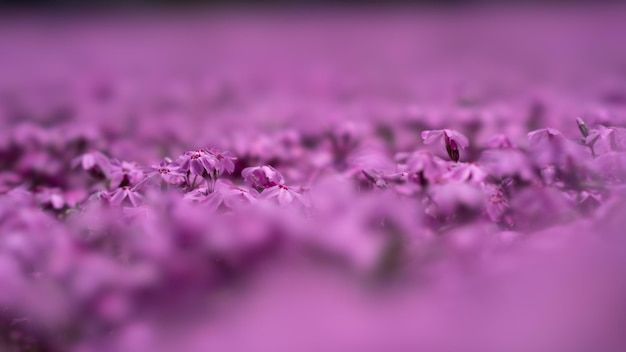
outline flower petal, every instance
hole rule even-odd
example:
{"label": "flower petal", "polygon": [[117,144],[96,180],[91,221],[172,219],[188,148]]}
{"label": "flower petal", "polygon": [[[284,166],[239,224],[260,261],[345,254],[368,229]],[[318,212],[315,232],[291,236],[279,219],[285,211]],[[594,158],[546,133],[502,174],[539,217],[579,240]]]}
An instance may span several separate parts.
{"label": "flower petal", "polygon": [[443,136],[444,131],[442,130],[429,130],[425,131],[422,131],[421,134],[424,144],[431,144],[436,142],[440,140]]}
{"label": "flower petal", "polygon": [[190,169],[191,173],[195,175],[202,176],[202,175],[204,171],[204,167],[200,161],[196,159],[190,161]]}
{"label": "flower petal", "polygon": [[449,139],[453,140],[458,144],[456,145],[462,149],[463,149],[469,146],[469,139],[464,135],[456,130],[446,129],[445,132]]}
{"label": "flower petal", "polygon": [[122,202],[126,196],[126,192],[125,191],[121,189],[117,189],[111,196],[109,200],[110,203],[114,205],[119,206]]}

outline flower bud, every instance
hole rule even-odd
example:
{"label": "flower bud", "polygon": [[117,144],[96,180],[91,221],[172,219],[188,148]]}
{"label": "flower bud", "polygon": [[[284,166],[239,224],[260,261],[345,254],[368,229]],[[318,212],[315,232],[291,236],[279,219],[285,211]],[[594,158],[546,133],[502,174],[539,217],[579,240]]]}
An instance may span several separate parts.
{"label": "flower bud", "polygon": [[589,130],[587,126],[584,121],[580,118],[577,118],[576,121],[579,129],[583,137],[587,137],[589,134]]}

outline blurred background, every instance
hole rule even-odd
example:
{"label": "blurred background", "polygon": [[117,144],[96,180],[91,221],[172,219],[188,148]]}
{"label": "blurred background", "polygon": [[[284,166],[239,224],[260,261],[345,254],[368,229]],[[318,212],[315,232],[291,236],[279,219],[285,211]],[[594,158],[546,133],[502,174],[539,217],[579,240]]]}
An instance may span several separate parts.
{"label": "blurred background", "polygon": [[387,5],[400,4],[424,4],[441,6],[443,5],[503,4],[552,3],[568,4],[575,3],[614,3],[621,2],[621,0],[501,0],[386,0],[271,0],[265,1],[243,0],[107,0],[82,1],[78,0],[0,0],[0,4],[11,7],[34,7],[58,9],[67,9],[97,7],[102,8],[144,8],[165,6],[170,7],[197,5],[219,6],[250,5],[260,7],[269,5],[274,6],[280,5],[295,6],[335,5],[340,4],[360,5],[369,4]]}

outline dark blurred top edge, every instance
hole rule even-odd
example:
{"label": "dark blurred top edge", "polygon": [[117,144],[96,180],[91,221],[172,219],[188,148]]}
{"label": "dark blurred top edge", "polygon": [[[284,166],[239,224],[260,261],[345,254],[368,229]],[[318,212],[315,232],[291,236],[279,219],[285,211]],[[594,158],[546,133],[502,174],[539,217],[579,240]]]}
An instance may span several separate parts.
{"label": "dark blurred top edge", "polygon": [[267,1],[241,0],[86,0],[0,0],[0,10],[14,12],[78,12],[89,11],[126,12],[179,11],[202,9],[241,9],[278,11],[282,10],[328,8],[344,8],[348,9],[363,8],[381,8],[416,5],[420,7],[437,8],[453,8],[480,7],[485,4],[490,7],[507,6],[544,5],[592,5],[626,3],[624,0],[410,0],[286,0],[271,0]]}
{"label": "dark blurred top edge", "polygon": [[131,20],[146,19],[181,18],[187,20],[195,18],[205,20],[208,13],[211,17],[218,16],[238,15],[271,18],[287,14],[292,18],[303,18],[320,15],[338,17],[344,20],[366,14],[380,16],[393,16],[419,13],[442,14],[446,15],[493,12],[498,13],[519,13],[526,12],[558,15],[571,12],[578,13],[599,12],[626,15],[626,0],[412,0],[271,0],[267,1],[241,0],[0,0],[0,27],[9,26],[13,23],[23,23],[33,20],[53,21],[56,23],[75,20],[86,21],[130,18]]}

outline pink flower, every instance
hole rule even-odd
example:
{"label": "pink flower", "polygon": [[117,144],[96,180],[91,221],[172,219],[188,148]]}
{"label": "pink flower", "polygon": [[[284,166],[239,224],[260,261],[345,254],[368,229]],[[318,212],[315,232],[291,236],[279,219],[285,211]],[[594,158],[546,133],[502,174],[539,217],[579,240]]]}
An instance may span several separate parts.
{"label": "pink flower", "polygon": [[448,171],[448,162],[440,158],[434,156],[430,153],[425,151],[418,151],[409,155],[406,161],[406,166],[409,173],[409,179],[417,183],[424,185],[429,183],[432,184],[441,178],[442,175]]}
{"label": "pink flower", "polygon": [[179,184],[185,181],[185,174],[180,171],[180,166],[176,163],[168,163],[164,161],[158,165],[154,165],[146,171],[148,171],[146,176],[149,178],[154,176],[159,175],[163,181],[172,184]]}
{"label": "pink flower", "polygon": [[238,159],[229,152],[228,151],[222,152],[215,149],[211,149],[207,151],[215,158],[215,168],[218,172],[218,175],[221,175],[225,171],[230,174],[234,171],[235,167],[234,161]]}
{"label": "pink flower", "polygon": [[617,151],[621,152],[626,150],[626,128],[614,127],[607,127],[599,125],[596,129],[591,130],[584,140],[586,145],[592,146],[595,155],[601,155],[613,151]]}
{"label": "pink flower", "polygon": [[138,206],[142,203],[143,196],[134,190],[134,189],[127,186],[117,188],[117,189],[112,192],[110,192],[103,195],[107,198],[110,204],[117,206],[121,205],[126,198],[134,207]]}
{"label": "pink flower", "polygon": [[261,195],[263,199],[273,200],[277,201],[279,205],[283,206],[291,204],[295,201],[305,206],[307,202],[301,194],[293,190],[293,189],[282,184],[281,184],[265,189]]}
{"label": "pink flower", "polygon": [[203,202],[207,200],[209,195],[212,194],[208,187],[198,187],[191,191],[186,193],[183,197],[183,199],[184,199],[195,202]]}
{"label": "pink flower", "polygon": [[217,170],[218,162],[214,155],[203,149],[198,149],[198,150],[186,152],[176,160],[180,166],[181,171],[185,172],[189,171],[191,175],[203,177],[212,176],[215,170]]}
{"label": "pink flower", "polygon": [[111,172],[111,167],[109,159],[103,154],[97,151],[92,151],[84,154],[72,160],[71,164],[73,168],[80,166],[83,170],[91,172],[94,176],[98,175],[104,177],[109,177]]}
{"label": "pink flower", "polygon": [[215,186],[215,190],[210,194],[208,188],[201,187],[184,195],[186,199],[199,202],[207,205],[214,210],[218,210],[222,205],[230,209],[236,209],[246,204],[251,204],[257,201],[253,193],[259,194],[258,193],[245,188],[236,186],[229,181],[217,180]]}
{"label": "pink flower", "polygon": [[118,187],[131,186],[135,185],[144,178],[144,174],[138,165],[134,162],[128,162],[124,161],[112,160],[111,163],[111,176],[110,174],[111,187]]}
{"label": "pink flower", "polygon": [[259,190],[272,187],[279,185],[284,184],[285,180],[283,176],[277,170],[272,167],[268,165],[263,166],[249,167],[242,170],[242,176],[245,182],[251,186]]}
{"label": "pink flower", "polygon": [[533,164],[543,168],[549,166],[553,166],[557,167],[558,171],[566,175],[573,176],[581,172],[574,172],[574,169],[582,171],[591,158],[591,152],[589,148],[565,138],[559,131],[549,128],[545,128],[528,133],[528,138]]}
{"label": "pink flower", "polygon": [[455,167],[446,175],[448,179],[455,181],[470,181],[480,183],[484,181],[487,178],[488,174],[483,168],[476,164],[472,163],[460,163]]}
{"label": "pink flower", "polygon": [[458,162],[460,158],[459,148],[463,149],[469,146],[469,142],[468,138],[456,130],[446,129],[440,130],[432,130],[422,131],[421,136],[424,141],[424,144],[431,144],[439,142],[444,146],[448,154],[453,161]]}
{"label": "pink flower", "polygon": [[230,208],[234,209],[243,204],[251,204],[257,201],[253,193],[257,193],[245,188],[232,185],[228,185],[224,184],[218,189],[224,198],[224,204]]}
{"label": "pink flower", "polygon": [[599,156],[593,160],[593,167],[597,170],[599,175],[604,179],[611,182],[620,182],[626,180],[626,153],[612,152],[608,152]]}
{"label": "pink flower", "polygon": [[565,139],[561,132],[557,130],[550,128],[546,128],[542,129],[539,129],[528,133],[527,136],[529,143],[530,148],[543,148],[549,145],[552,145],[561,141]]}

